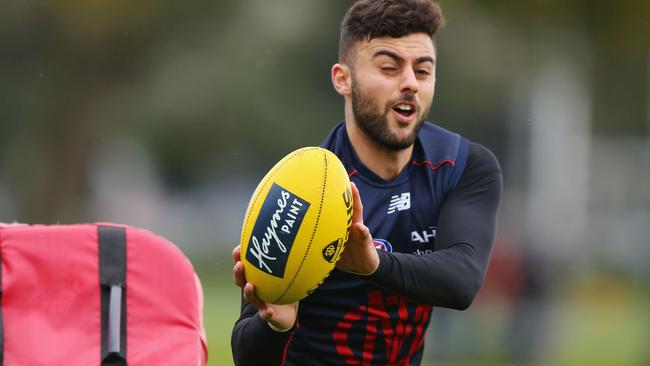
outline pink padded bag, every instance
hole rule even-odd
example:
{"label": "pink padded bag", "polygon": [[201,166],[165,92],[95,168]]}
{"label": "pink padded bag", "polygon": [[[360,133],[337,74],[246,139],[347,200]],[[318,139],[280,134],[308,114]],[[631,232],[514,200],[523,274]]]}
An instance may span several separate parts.
{"label": "pink padded bag", "polygon": [[42,225],[0,224],[1,289],[0,336],[0,366],[111,365],[147,366],[154,365],[203,366],[207,359],[207,346],[203,321],[203,298],[201,285],[190,262],[178,248],[167,240],[148,231],[132,227],[107,223],[51,226]]}

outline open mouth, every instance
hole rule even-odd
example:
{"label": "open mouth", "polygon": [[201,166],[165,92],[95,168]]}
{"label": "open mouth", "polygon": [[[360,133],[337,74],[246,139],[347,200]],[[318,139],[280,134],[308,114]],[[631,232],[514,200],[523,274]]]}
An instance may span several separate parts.
{"label": "open mouth", "polygon": [[415,107],[413,104],[407,103],[399,103],[392,107],[394,111],[399,114],[406,117],[409,117],[415,113]]}

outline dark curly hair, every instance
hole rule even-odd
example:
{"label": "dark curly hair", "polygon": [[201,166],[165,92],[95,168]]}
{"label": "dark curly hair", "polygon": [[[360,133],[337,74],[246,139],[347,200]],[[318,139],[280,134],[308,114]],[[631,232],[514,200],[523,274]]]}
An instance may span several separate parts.
{"label": "dark curly hair", "polygon": [[340,62],[349,61],[349,52],[353,45],[359,41],[388,36],[397,38],[415,33],[425,33],[434,38],[434,34],[444,23],[442,12],[438,4],[430,0],[360,0],[355,2],[347,12],[343,19],[340,32],[339,57]]}

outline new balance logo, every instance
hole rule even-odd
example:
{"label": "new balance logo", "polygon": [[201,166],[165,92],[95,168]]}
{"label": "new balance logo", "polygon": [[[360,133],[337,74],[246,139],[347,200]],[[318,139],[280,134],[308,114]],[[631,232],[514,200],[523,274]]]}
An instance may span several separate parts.
{"label": "new balance logo", "polygon": [[410,192],[407,192],[400,195],[396,195],[392,196],[388,209],[388,214],[391,214],[397,211],[401,211],[410,209],[411,205],[410,198]]}

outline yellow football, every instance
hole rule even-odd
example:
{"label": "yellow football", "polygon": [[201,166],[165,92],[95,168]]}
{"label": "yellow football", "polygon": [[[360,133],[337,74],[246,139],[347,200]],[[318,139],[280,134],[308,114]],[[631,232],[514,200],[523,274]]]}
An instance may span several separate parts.
{"label": "yellow football", "polygon": [[279,161],[263,178],[252,195],[244,220],[241,235],[241,259],[247,281],[255,285],[257,296],[266,303],[287,304],[301,300],[318,287],[334,267],[348,238],[352,215],[352,198],[348,174],[337,156],[328,150],[318,147],[305,147],[292,152]]}

